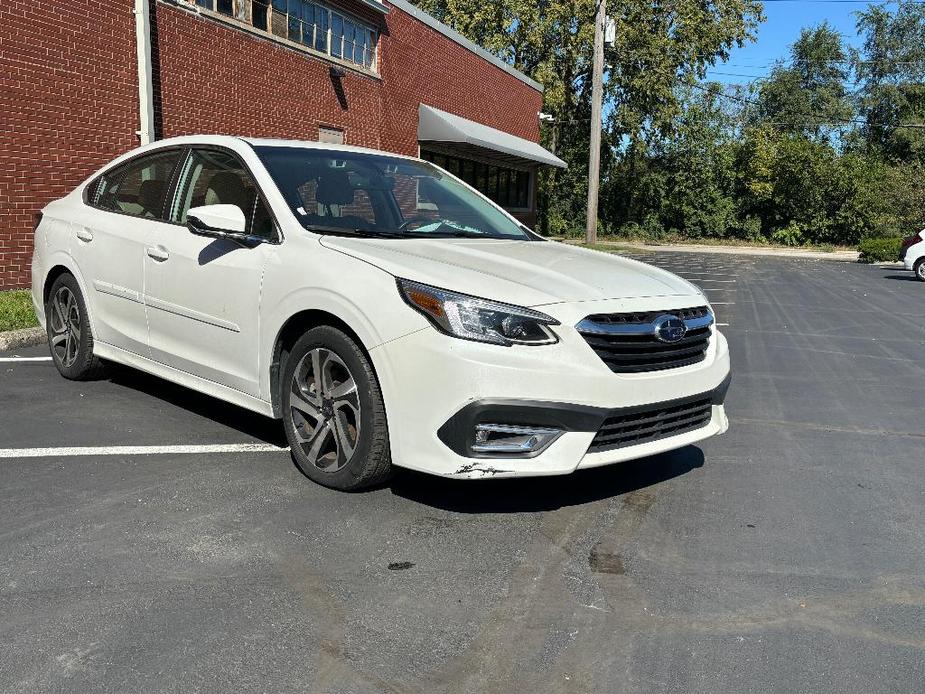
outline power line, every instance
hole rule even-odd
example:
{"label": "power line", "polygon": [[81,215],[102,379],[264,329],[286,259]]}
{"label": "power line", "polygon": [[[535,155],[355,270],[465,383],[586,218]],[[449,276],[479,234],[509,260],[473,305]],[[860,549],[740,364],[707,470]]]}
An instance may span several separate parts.
{"label": "power line", "polygon": [[737,73],[727,72],[716,70],[708,69],[707,72],[716,75],[729,76],[742,77],[746,77],[751,78],[755,80],[761,80],[766,79],[766,75],[753,75],[741,73]]}
{"label": "power line", "polygon": [[[809,113],[800,113],[795,115],[799,118],[804,118],[816,125],[873,125],[864,119],[843,119],[831,117],[824,117]],[[712,90],[700,85],[695,84],[690,86],[699,90],[716,95],[716,96],[733,100],[738,102],[760,107],[759,103],[753,100],[735,95],[728,94],[724,92]],[[925,123],[898,123],[896,124],[889,124],[883,127],[897,128],[920,129],[925,128]],[[795,125],[799,123],[794,122],[789,124]]]}

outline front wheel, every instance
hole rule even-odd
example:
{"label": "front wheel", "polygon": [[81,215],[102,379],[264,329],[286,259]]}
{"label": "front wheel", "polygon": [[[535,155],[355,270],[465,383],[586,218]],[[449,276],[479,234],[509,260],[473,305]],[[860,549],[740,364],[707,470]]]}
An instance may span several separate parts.
{"label": "front wheel", "polygon": [[917,278],[921,281],[925,281],[925,258],[920,258],[914,266],[913,270]]}
{"label": "front wheel", "polygon": [[310,330],[296,343],[288,357],[281,385],[281,400],[285,430],[295,463],[306,476],[319,484],[341,490],[356,490],[383,482],[391,473],[390,447],[384,405],[377,378],[367,357],[351,337],[334,327],[322,326]]}

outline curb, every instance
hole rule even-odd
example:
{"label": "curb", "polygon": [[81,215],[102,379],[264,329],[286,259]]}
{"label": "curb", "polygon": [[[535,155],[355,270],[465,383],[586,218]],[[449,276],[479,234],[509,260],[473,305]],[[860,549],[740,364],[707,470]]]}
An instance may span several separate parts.
{"label": "curb", "polygon": [[[649,244],[637,242],[621,241],[597,241],[598,245],[654,252],[679,252],[781,257],[839,262],[858,262],[859,253],[854,251],[834,251],[830,252],[741,246],[716,246],[692,244],[666,245]],[[563,242],[575,245],[580,245],[584,242],[570,239],[562,239]]]}
{"label": "curb", "polygon": [[47,343],[47,337],[46,332],[43,328],[36,326],[36,327],[4,332],[0,332],[0,351],[10,350],[23,347],[34,346]]}

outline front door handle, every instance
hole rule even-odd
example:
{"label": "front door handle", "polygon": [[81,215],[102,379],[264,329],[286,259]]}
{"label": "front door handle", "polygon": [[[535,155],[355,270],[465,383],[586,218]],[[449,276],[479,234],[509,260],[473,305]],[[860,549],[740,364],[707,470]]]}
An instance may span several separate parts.
{"label": "front door handle", "polygon": [[85,228],[81,227],[76,227],[75,234],[79,240],[86,242],[91,242],[93,239],[93,235],[91,231]]}
{"label": "front door handle", "polygon": [[155,247],[150,247],[146,248],[146,252],[149,257],[158,262],[162,262],[167,260],[169,258],[169,254],[167,250],[160,246]]}

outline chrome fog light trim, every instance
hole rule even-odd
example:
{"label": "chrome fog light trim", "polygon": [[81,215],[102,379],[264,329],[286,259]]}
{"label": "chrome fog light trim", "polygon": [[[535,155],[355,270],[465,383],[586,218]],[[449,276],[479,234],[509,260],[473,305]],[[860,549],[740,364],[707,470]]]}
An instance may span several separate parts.
{"label": "chrome fog light trim", "polygon": [[512,456],[533,456],[541,452],[562,435],[563,430],[554,428],[521,426],[487,423],[477,424],[474,433],[474,440],[470,447],[473,452],[485,454],[502,454]]}

